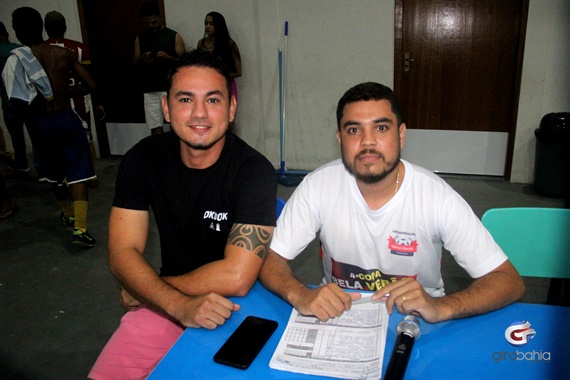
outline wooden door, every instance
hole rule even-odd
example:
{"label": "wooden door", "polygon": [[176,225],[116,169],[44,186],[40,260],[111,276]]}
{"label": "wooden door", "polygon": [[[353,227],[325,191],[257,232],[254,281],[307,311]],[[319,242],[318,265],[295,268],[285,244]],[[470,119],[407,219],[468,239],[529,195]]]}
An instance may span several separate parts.
{"label": "wooden door", "polygon": [[529,0],[396,0],[395,69],[395,91],[401,100],[404,120],[409,128],[445,131],[471,131],[504,132],[509,133],[505,173],[507,177],[510,171],[518,97],[526,16]]}
{"label": "wooden door", "polygon": [[[97,92],[106,110],[106,123],[145,123],[143,97],[136,70],[133,65],[134,43],[136,36],[144,27],[140,13],[141,5],[149,0],[123,0],[119,2],[112,0],[77,0],[84,44],[88,44],[92,61],[92,72],[97,85]],[[161,9],[164,23],[164,7],[163,0],[158,0],[158,4]],[[108,141],[106,152],[109,152]],[[101,131],[107,137],[106,131]],[[98,128],[98,136],[101,136]]]}

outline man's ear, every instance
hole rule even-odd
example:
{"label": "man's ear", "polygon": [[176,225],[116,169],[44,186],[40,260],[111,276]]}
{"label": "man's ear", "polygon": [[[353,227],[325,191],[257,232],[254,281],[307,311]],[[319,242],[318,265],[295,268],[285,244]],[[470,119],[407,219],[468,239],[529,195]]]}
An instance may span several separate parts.
{"label": "man's ear", "polygon": [[399,128],[399,129],[400,149],[404,148],[406,135],[406,129],[407,131],[406,124],[404,123],[402,123]]}
{"label": "man's ear", "polygon": [[168,106],[168,99],[166,95],[164,95],[163,97],[162,95],[161,104],[162,108],[164,117],[167,122],[170,123],[169,109]]}
{"label": "man's ear", "polygon": [[229,120],[230,123],[234,121],[237,108],[237,102],[236,98],[232,95],[230,95],[231,97],[230,101]]}

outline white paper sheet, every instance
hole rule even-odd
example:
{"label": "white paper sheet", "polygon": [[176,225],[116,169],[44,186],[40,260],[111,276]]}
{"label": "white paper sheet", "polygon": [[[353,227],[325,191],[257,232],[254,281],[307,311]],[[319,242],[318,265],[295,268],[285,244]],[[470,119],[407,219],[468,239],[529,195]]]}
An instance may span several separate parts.
{"label": "white paper sheet", "polygon": [[304,316],[293,309],[285,331],[277,347],[269,364],[271,368],[287,371],[348,379],[380,379],[389,317],[384,302],[358,302],[353,304],[350,310],[344,312],[342,316],[323,322],[314,317]]}

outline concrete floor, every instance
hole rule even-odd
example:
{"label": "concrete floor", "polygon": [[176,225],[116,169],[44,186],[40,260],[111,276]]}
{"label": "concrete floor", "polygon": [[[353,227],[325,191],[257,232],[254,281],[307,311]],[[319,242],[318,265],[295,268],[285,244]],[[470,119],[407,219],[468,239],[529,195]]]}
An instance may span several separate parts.
{"label": "concrete floor", "polygon": [[[89,231],[99,242],[92,250],[73,246],[71,229],[60,222],[58,208],[48,185],[38,183],[33,173],[16,173],[2,166],[0,172],[4,175],[13,201],[20,206],[20,211],[9,219],[0,221],[0,379],[80,379],[85,377],[106,342],[116,328],[124,311],[118,301],[119,286],[109,272],[106,253],[107,221],[113,195],[114,181],[120,157],[99,159],[96,168],[100,183],[97,188],[90,190]],[[443,176],[466,199],[479,217],[489,208],[515,206],[562,207],[564,200],[547,198],[536,195],[531,186],[506,182],[500,179],[453,176]],[[314,284],[319,282],[323,275],[318,256],[318,245],[316,241],[307,248],[308,252],[293,262],[294,271],[304,282]],[[447,293],[466,287],[470,279],[446,253],[443,262],[443,272]],[[527,290],[523,302],[545,303],[549,280],[526,278]],[[153,264],[158,267],[158,239],[156,228],[152,226],[146,255]],[[277,195],[287,200],[294,188],[280,186]]]}

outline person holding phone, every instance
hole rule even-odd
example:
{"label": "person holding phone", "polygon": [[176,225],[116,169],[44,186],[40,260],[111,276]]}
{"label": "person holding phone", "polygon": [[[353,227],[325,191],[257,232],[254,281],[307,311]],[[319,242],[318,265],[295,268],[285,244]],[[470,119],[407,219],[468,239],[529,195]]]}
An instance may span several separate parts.
{"label": "person holding phone", "polygon": [[[187,327],[215,329],[240,308],[226,297],[245,296],[255,283],[272,236],[276,215],[276,197],[277,183],[274,168],[268,160],[227,129],[234,117],[237,103],[231,92],[230,75],[220,59],[209,52],[195,50],[184,54],[169,75],[167,96],[162,99],[162,108],[174,131],[144,138],[125,155],[117,175],[115,195],[109,221],[109,261],[111,270],[122,286],[121,297],[123,305],[129,309],[117,330],[103,350],[88,377],[94,379],[119,378],[145,378]],[[150,208],[152,208],[160,236],[161,258],[160,274],[155,271],[144,257],[149,229]]]}
{"label": "person holding phone", "polygon": [[161,105],[161,99],[166,93],[166,80],[169,71],[176,63],[185,50],[185,45],[181,36],[175,31],[163,25],[158,4],[154,0],[143,4],[141,8],[142,20],[146,27],[135,39],[133,63],[140,69],[140,75],[144,96],[144,107],[146,124],[152,134],[158,134],[163,132],[164,117]]}

